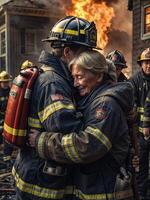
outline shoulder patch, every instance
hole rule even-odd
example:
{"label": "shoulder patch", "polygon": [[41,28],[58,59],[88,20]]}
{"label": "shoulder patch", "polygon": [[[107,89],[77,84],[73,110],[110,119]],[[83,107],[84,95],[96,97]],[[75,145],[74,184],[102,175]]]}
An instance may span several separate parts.
{"label": "shoulder patch", "polygon": [[98,108],[96,111],[96,112],[95,116],[97,120],[103,120],[106,116],[107,113],[106,110],[105,110],[102,108]]}
{"label": "shoulder patch", "polygon": [[54,101],[63,100],[64,98],[65,97],[61,94],[52,94],[51,97],[52,101]]}

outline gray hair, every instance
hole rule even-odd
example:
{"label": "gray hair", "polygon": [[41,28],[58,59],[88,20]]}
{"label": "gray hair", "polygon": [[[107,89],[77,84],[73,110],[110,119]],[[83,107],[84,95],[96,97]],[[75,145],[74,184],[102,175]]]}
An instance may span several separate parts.
{"label": "gray hair", "polygon": [[90,71],[95,74],[103,74],[108,72],[108,68],[105,57],[99,52],[95,50],[87,50],[81,53],[77,56],[70,62],[69,67],[71,70],[72,65],[77,65],[82,68]]}

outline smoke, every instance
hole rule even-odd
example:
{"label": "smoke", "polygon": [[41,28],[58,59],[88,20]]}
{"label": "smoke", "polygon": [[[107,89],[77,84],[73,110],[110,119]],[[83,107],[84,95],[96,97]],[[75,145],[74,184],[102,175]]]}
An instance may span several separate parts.
{"label": "smoke", "polygon": [[[131,58],[132,48],[132,19],[132,14],[128,9],[127,1],[119,0],[93,0],[93,3],[100,3],[104,2],[109,6],[114,8],[115,16],[116,17],[113,17],[111,26],[109,29],[108,36],[109,38],[107,46],[103,49],[105,55],[109,52],[116,49],[121,51],[124,55],[126,59],[128,65],[131,67],[131,63],[132,57]],[[72,5],[71,0],[61,0],[63,6],[64,4],[64,10],[71,8]]]}
{"label": "smoke", "polygon": [[56,11],[56,9],[62,10],[62,2],[59,0],[27,0],[30,2],[37,5],[39,8],[44,8],[45,7],[51,9],[51,13],[52,12]]}
{"label": "smoke", "polygon": [[113,7],[115,12],[115,16],[112,21],[112,24],[110,32],[108,34],[109,40],[107,45],[104,50],[104,54],[106,54],[113,50],[120,50],[124,55],[127,62],[129,74],[131,73],[132,57],[132,14],[131,12],[127,10],[127,2],[120,0],[116,1],[118,2],[117,4],[113,4]]}
{"label": "smoke", "polygon": [[127,32],[118,30],[116,29],[112,29],[112,30],[108,35],[109,39],[109,43],[107,45],[104,50],[104,53],[105,55],[112,51],[117,49],[118,50],[122,52],[125,56],[125,58],[129,66],[131,66],[131,59],[132,43],[132,39]]}

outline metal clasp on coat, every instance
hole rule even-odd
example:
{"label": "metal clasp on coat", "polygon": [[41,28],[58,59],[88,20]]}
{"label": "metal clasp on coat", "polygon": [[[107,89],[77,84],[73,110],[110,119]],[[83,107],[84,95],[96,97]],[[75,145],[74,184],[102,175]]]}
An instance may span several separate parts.
{"label": "metal clasp on coat", "polygon": [[67,174],[67,168],[66,167],[58,166],[53,167],[49,165],[47,161],[46,161],[43,168],[43,173],[45,173],[49,175],[56,176],[66,176]]}

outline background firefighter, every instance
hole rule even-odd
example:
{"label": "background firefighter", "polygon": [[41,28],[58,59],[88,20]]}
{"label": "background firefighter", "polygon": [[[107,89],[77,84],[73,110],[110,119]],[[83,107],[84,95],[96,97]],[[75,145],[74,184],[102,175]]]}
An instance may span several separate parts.
{"label": "background firefighter", "polygon": [[[70,72],[67,65],[76,54],[88,49],[96,48],[96,43],[97,33],[95,24],[80,18],[72,17],[69,16],[56,23],[50,32],[49,37],[43,41],[50,42],[52,53],[42,51],[39,61],[42,65],[43,73],[40,74],[35,83],[32,95],[30,109],[30,114],[28,120],[29,129],[35,128],[40,131],[52,131],[56,132],[59,131],[65,134],[71,131],[75,131],[80,125],[80,119],[81,115],[76,114],[76,107],[74,99],[74,93],[75,93]],[[35,149],[28,146],[20,150],[13,168],[13,174],[16,184],[17,200],[29,200],[33,199],[38,200],[67,199],[71,199],[73,194],[72,191],[73,186],[71,177],[72,169],[72,165],[61,164],[50,159],[44,159],[40,158]]]}
{"label": "background firefighter", "polygon": [[117,80],[118,82],[122,82],[127,81],[127,77],[123,74],[122,70],[126,68],[127,68],[126,62],[124,56],[120,51],[116,50],[115,50],[111,52],[105,57],[110,60],[114,63],[114,64],[116,68]]}
{"label": "background firefighter", "polygon": [[3,142],[3,160],[6,164],[6,170],[9,170],[12,166],[12,160],[11,156],[13,151],[13,149],[12,145],[8,144],[3,138],[2,133],[3,133],[3,129],[5,114],[8,98],[11,84],[10,83],[10,82],[12,79],[10,75],[5,71],[2,71],[0,74],[0,131],[1,145]]}
{"label": "background firefighter", "polygon": [[138,176],[138,180],[139,190],[141,197],[142,200],[146,200],[150,199],[150,188],[148,182],[149,162],[150,145],[149,140],[145,140],[145,132],[143,132],[143,127],[146,127],[147,120],[146,116],[146,112],[144,108],[146,106],[145,103],[148,99],[146,100],[148,93],[150,90],[150,48],[147,48],[142,52],[137,61],[140,66],[140,71],[135,74],[131,79],[134,89],[135,102],[135,106],[137,113],[137,123],[136,121],[138,128],[138,138],[140,146],[140,164]]}

